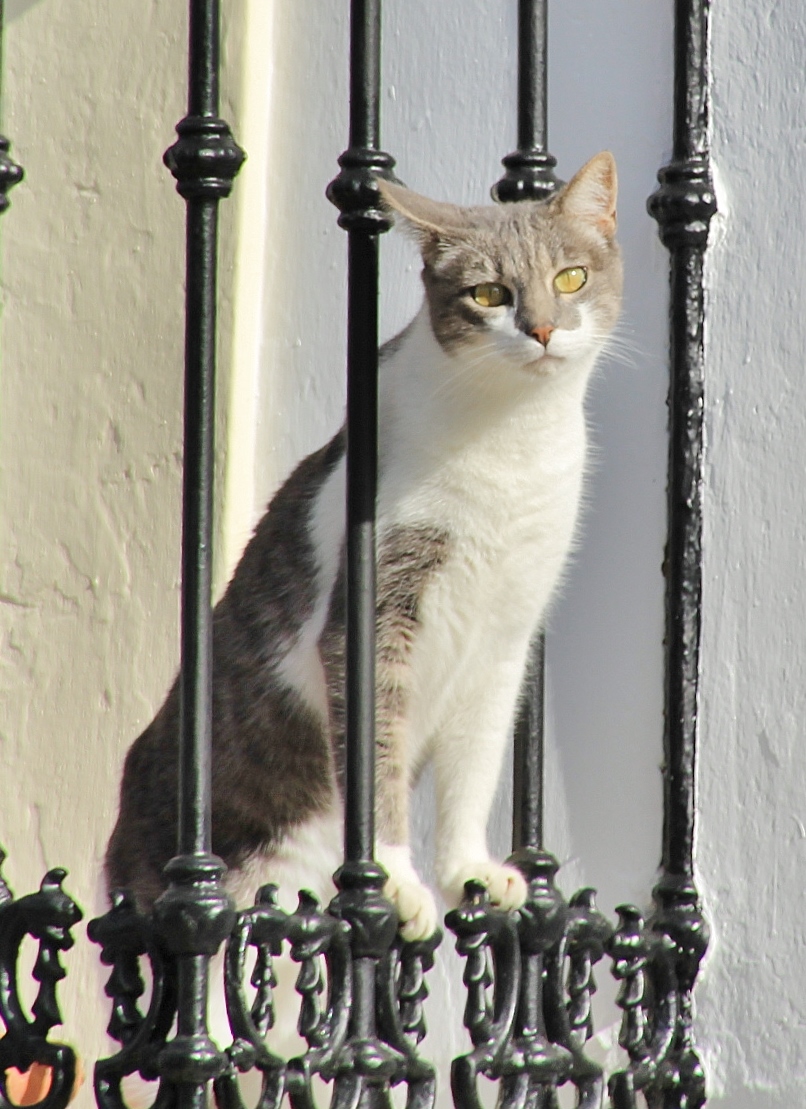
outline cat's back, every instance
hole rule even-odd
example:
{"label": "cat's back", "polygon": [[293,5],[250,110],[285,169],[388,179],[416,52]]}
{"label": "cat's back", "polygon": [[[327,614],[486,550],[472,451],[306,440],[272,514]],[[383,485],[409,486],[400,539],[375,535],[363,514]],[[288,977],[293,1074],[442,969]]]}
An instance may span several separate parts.
{"label": "cat's back", "polygon": [[[328,736],[325,680],[316,646],[328,610],[342,542],[344,437],[340,431],[329,443],[303,460],[278,491],[251,538],[213,618],[212,765],[213,851],[232,868],[241,867],[250,856],[271,851],[282,843],[289,829],[312,815],[329,811],[333,800],[333,765]],[[126,756],[121,787],[119,817],[108,846],[106,864],[108,887],[129,889],[146,908],[163,888],[162,868],[175,851],[179,709],[178,679],[152,722],[136,740]]]}

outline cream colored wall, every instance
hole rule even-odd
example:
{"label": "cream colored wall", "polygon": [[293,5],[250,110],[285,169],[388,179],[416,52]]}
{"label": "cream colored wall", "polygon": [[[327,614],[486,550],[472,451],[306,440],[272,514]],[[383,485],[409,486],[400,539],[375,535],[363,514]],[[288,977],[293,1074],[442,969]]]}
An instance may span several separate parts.
{"label": "cream colored wall", "polygon": [[[0,388],[0,758],[2,769],[0,840],[10,854],[3,870],[18,895],[35,889],[48,867],[67,867],[66,887],[90,917],[103,909],[100,874],[104,845],[113,821],[122,753],[148,720],[176,669],[177,649],[185,207],[160,159],[186,109],[186,5],[135,0],[40,0],[34,3],[6,3],[3,127],[26,174],[2,223],[2,368]],[[108,1012],[99,990],[106,975],[81,925],[66,961],[70,972],[60,991],[67,1035],[90,1060],[102,1049]],[[229,356],[229,293],[222,299],[223,353]],[[225,228],[222,269],[232,269],[232,249]]]}

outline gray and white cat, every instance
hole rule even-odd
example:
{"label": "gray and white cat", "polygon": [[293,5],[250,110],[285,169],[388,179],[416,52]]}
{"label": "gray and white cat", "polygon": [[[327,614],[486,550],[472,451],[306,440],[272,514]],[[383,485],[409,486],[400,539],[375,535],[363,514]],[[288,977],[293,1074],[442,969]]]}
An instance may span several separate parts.
{"label": "gray and white cat", "polygon": [[[561,574],[573,538],[585,465],[586,441],[583,401],[591,370],[619,315],[622,275],[615,235],[616,169],[611,154],[600,153],[550,201],[468,208],[435,202],[395,185],[379,182],[384,202],[419,243],[423,259],[424,305],[405,330],[381,351],[377,634],[377,857],[389,874],[386,892],[396,904],[406,938],[427,937],[438,924],[434,898],[411,864],[408,824],[409,789],[427,760],[433,760],[437,795],[437,877],[448,900],[457,902],[466,879],[479,878],[502,907],[518,907],[526,895],[520,872],[489,857],[485,826],[516,707],[528,647]],[[339,862],[344,728],[344,438],[342,433],[301,462],[276,495],[247,547],[214,617],[213,746],[213,849],[247,884],[274,879],[301,886],[330,875]],[[145,909],[163,889],[162,867],[174,852],[179,701],[176,683],[157,716],[127,753],[118,818],[105,862],[109,887],[130,889]]]}

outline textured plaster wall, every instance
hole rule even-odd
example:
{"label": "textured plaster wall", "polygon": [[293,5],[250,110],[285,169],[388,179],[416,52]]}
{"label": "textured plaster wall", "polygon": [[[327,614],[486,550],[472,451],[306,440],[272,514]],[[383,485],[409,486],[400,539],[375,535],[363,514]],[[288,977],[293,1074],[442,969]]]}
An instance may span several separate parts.
{"label": "textured plaster wall", "polygon": [[[159,159],[185,109],[185,4],[6,0],[4,129],[27,173],[2,224],[2,364],[0,375],[0,754],[4,786],[0,840],[10,853],[4,871],[19,894],[34,888],[47,866],[66,865],[69,887],[90,916],[103,907],[98,874],[123,752],[157,706],[174,671],[177,647],[183,248],[183,208]],[[698,863],[716,936],[697,998],[699,1036],[707,1051],[713,1105],[765,1109],[804,1101],[803,857],[806,847],[803,759],[798,749],[804,681],[801,491],[804,447],[802,198],[798,184],[806,117],[799,81],[806,44],[806,18],[796,0],[765,6],[728,0],[713,8],[714,146],[723,207],[709,260],[707,515]],[[659,846],[665,423],[666,257],[643,206],[671,146],[671,1],[551,5],[550,144],[565,178],[603,146],[615,152],[621,175],[620,229],[627,269],[623,338],[630,356],[606,359],[589,401],[595,458],[579,548],[550,622],[548,843],[562,861],[559,882],[568,893],[582,882],[596,885],[606,912],[624,899],[647,904]],[[227,449],[219,580],[234,560],[262,505],[293,464],[340,424],[343,404],[345,238],[323,193],[347,136],[347,5],[240,0],[225,6],[225,112],[249,155],[231,203],[223,206],[220,441]],[[482,202],[514,140],[515,5],[465,0],[386,0],[382,137],[404,181],[426,193],[467,203]],[[80,927],[62,992],[66,1032],[90,1062],[104,1044],[103,975]],[[394,334],[418,303],[417,260],[409,246],[390,234],[383,242],[383,337]],[[450,956],[434,972],[430,1053],[443,1067],[464,1044],[459,1025],[463,997]],[[427,780],[416,807],[420,838],[427,844],[433,820]],[[615,1013],[606,987],[598,1010],[603,1056]],[[507,850],[507,789],[503,787],[493,838]]]}
{"label": "textured plaster wall", "polygon": [[709,262],[708,382],[703,686],[697,858],[715,934],[711,958],[698,993],[699,1022],[714,1087],[712,1104],[737,1109],[773,1109],[806,1104],[806,895],[806,761],[803,742],[806,711],[806,588],[804,581],[806,382],[803,370],[806,347],[803,167],[806,150],[806,101],[803,94],[806,12],[796,0],[770,5],[731,0],[713,7],[713,153],[722,186],[723,226],[717,231]]}
{"label": "textured plaster wall", "polygon": [[[3,870],[18,895],[35,889],[47,868],[59,865],[70,870],[66,886],[90,917],[104,908],[99,876],[103,850],[114,816],[116,787],[124,748],[150,718],[176,667],[177,647],[184,252],[184,208],[160,159],[186,109],[186,5],[134,0],[71,2],[67,0],[11,1],[6,6],[3,127],[26,174],[2,226],[2,364],[0,379],[0,754],[3,788],[0,841],[10,854]],[[90,1061],[105,1045],[106,1003],[100,998],[104,972],[80,925],[61,994],[67,1035]],[[227,300],[224,296],[222,318],[227,333]],[[225,235],[224,270],[230,253]]]}

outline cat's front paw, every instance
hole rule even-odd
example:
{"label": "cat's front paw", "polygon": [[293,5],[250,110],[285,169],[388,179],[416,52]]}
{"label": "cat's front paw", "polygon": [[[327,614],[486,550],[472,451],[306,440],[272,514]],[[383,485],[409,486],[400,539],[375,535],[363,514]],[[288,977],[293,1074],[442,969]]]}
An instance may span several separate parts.
{"label": "cat's front paw", "polygon": [[395,905],[399,918],[399,931],[404,940],[412,942],[427,939],[437,930],[439,919],[436,903],[432,892],[423,884],[411,863],[407,847],[379,844],[376,854],[378,860],[387,872],[388,878],[383,890],[384,895]]}
{"label": "cat's front paw", "polygon": [[384,889],[384,893],[395,906],[400,920],[399,931],[403,939],[410,942],[424,940],[432,936],[438,927],[439,917],[435,900],[430,890],[419,881],[414,882],[408,881],[397,884],[390,878]]}
{"label": "cat's front paw", "polygon": [[487,859],[464,864],[455,870],[444,883],[446,897],[453,903],[458,904],[464,895],[464,886],[467,881],[474,880],[483,884],[487,889],[492,903],[505,910],[518,909],[525,903],[527,895],[527,885],[522,873],[512,866]]}

